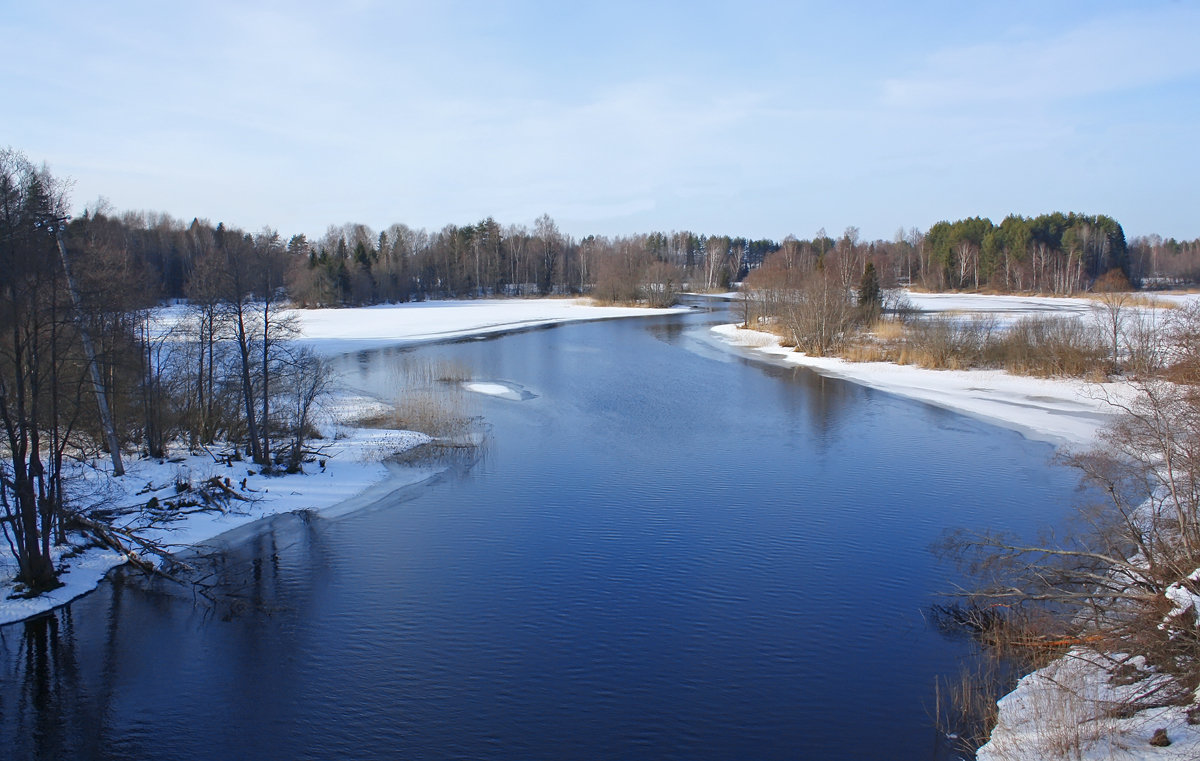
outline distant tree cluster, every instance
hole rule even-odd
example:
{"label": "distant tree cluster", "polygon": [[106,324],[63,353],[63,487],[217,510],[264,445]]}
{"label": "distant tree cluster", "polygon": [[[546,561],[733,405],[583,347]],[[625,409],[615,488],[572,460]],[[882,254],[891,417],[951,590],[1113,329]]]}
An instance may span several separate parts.
{"label": "distant tree cluster", "polygon": [[1200,283],[1200,239],[1188,241],[1179,241],[1172,238],[1164,239],[1157,235],[1133,238],[1129,245],[1129,254],[1133,276],[1145,287],[1176,287]]}
{"label": "distant tree cluster", "polygon": [[1085,290],[1094,280],[1110,270],[1117,269],[1129,276],[1131,271],[1124,231],[1116,221],[1104,215],[1091,216],[1056,212],[1032,218],[1010,215],[997,226],[987,219],[978,217],[952,222],[940,222],[931,227],[924,238],[923,283],[939,289],[990,288],[1008,291],[1033,291],[1064,294]]}
{"label": "distant tree cluster", "polygon": [[685,284],[700,290],[725,289],[774,247],[771,242],[687,233],[654,233],[611,238],[593,235],[577,240],[560,232],[553,220],[544,214],[531,229],[518,225],[502,226],[490,217],[474,225],[449,225],[433,234],[396,224],[378,234],[361,223],[332,227],[315,245],[298,235],[288,246],[294,255],[288,291],[296,302],[307,305],[346,305],[456,297],[591,294],[605,301],[668,303]]}

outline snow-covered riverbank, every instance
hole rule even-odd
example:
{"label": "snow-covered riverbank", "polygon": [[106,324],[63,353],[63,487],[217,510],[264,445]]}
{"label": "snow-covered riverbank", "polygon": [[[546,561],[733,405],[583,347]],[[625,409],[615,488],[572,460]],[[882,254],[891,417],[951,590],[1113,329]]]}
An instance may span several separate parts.
{"label": "snow-covered riverbank", "polygon": [[[1169,706],[1145,710],[1130,716],[1121,716],[1120,709],[1130,688],[1113,684],[1099,660],[1085,652],[1073,652],[1020,679],[1016,688],[999,700],[999,719],[988,743],[978,750],[977,761],[1111,761],[1193,761],[1200,757],[1200,726],[1189,724],[1185,707]],[[1169,745],[1151,745],[1151,739],[1162,729]]]}
{"label": "snow-covered riverbank", "polygon": [[[722,341],[829,375],[932,404],[1021,432],[1025,437],[1071,448],[1087,448],[1094,443],[1096,434],[1116,413],[1111,401],[1125,403],[1134,392],[1126,383],[1092,383],[1070,378],[1037,378],[990,370],[931,370],[885,362],[858,363],[830,357],[812,357],[780,346],[777,337],[770,333],[741,329],[734,325],[721,325],[712,330]],[[1025,316],[1071,316],[1086,320],[1105,318],[1096,301],[1084,298],[905,292],[911,306],[922,313],[991,318],[1002,328]],[[1155,298],[1180,305],[1200,299],[1200,294],[1164,294]]]}
{"label": "snow-covered riverbank", "polygon": [[[139,532],[147,538],[176,550],[212,540],[225,533],[271,515],[306,509],[329,516],[345,513],[387,493],[435,475],[429,469],[388,467],[385,458],[429,441],[422,433],[356,428],[344,423],[360,416],[372,402],[341,393],[326,406],[321,428],[326,456],[307,467],[308,473],[266,477],[248,462],[222,463],[207,454],[191,455],[181,451],[167,461],[128,460],[126,475],[118,480],[106,475],[103,462],[80,464],[71,485],[73,499],[84,505],[127,509],[175,495],[176,485],[197,484],[216,477],[246,500],[235,499],[228,510],[198,512]],[[488,300],[427,302],[346,309],[294,310],[301,331],[297,341],[326,356],[392,345],[432,342],[534,328],[566,322],[666,314],[677,310],[593,306],[585,299]],[[105,548],[68,546],[57,549],[62,587],[30,599],[15,595],[16,564],[7,548],[0,554],[0,626],[53,609],[95,588],[108,571],[126,561],[121,554]],[[164,308],[159,318],[163,331],[180,322],[185,314],[183,307]],[[146,527],[153,514],[139,510],[119,519],[123,526]]]}
{"label": "snow-covered riverbank", "polygon": [[[107,460],[75,465],[69,487],[74,497],[94,507],[123,511],[113,522],[120,528],[137,528],[139,535],[174,553],[271,515],[299,510],[328,513],[374,485],[385,483],[393,490],[432,476],[428,470],[388,468],[384,458],[430,441],[426,435],[413,432],[355,428],[335,424],[333,415],[350,415],[363,409],[364,400],[342,397],[323,423],[325,458],[308,466],[308,473],[264,477],[249,461],[222,463],[209,454],[190,455],[180,451],[167,460],[134,459],[126,461],[127,474],[118,480],[107,475]],[[0,624],[9,623],[52,609],[94,589],[109,570],[127,561],[122,554],[107,548],[88,547],[82,536],[73,538],[77,545],[55,548],[62,587],[32,598],[13,597],[16,565],[8,551],[0,559]],[[193,512],[177,520],[158,521],[151,500],[157,503],[178,496],[181,489],[197,486],[215,477],[238,495],[221,509]]]}
{"label": "snow-covered riverbank", "polygon": [[714,333],[731,345],[752,349],[757,353],[892,393],[932,404],[1018,431],[1029,438],[1069,447],[1087,447],[1100,429],[1114,414],[1106,398],[1127,399],[1131,390],[1124,384],[1094,384],[1068,379],[1040,379],[989,370],[942,371],[880,362],[857,363],[830,357],[814,357],[780,346],[777,337],[769,333],[742,329],[735,325],[721,325],[713,328]]}

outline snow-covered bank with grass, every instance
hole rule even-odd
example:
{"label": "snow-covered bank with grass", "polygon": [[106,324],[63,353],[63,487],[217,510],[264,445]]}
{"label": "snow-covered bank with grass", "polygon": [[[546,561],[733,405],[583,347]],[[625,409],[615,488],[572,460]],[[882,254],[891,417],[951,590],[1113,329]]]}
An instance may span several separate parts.
{"label": "snow-covered bank with grass", "polygon": [[[317,424],[325,438],[317,443],[324,454],[305,466],[306,473],[265,477],[249,462],[224,463],[209,455],[174,454],[169,460],[134,460],[126,463],[127,475],[112,479],[102,461],[77,465],[69,486],[76,506],[107,509],[117,513],[111,522],[120,528],[137,529],[139,535],[172,551],[182,550],[278,513],[305,510],[331,516],[343,514],[437,473],[429,468],[387,466],[385,458],[430,441],[429,437],[415,432],[352,427],[346,421],[364,417],[374,402],[339,393],[325,407],[325,417]],[[667,314],[680,310],[593,306],[587,299],[505,299],[437,301],[343,309],[290,310],[300,332],[294,340],[325,356],[380,347],[449,340],[523,330],[567,322]],[[17,573],[16,562],[6,547],[0,555],[0,626],[53,609],[95,588],[109,570],[127,561],[123,554],[74,537],[75,544],[54,549],[63,587],[29,598],[11,581]],[[170,520],[154,507],[183,489],[215,478],[236,495],[218,510],[194,510]],[[187,318],[186,306],[159,309],[156,318],[160,334],[167,334]],[[483,382],[475,391],[523,398],[521,390]]]}
{"label": "snow-covered bank with grass", "polygon": [[782,346],[774,334],[721,324],[712,329],[727,344],[752,349],[764,355],[867,386],[928,403],[1018,431],[1029,438],[1067,447],[1085,447],[1093,442],[1096,434],[1111,418],[1115,411],[1105,398],[1128,399],[1131,391],[1127,385],[1111,383],[1097,384],[1069,379],[1047,379],[1018,376],[996,370],[932,370],[883,362],[852,362],[836,358],[810,356]]}
{"label": "snow-covered bank with grass", "polygon": [[1200,726],[1190,723],[1188,707],[1166,706],[1144,710],[1129,716],[1122,709],[1127,706],[1130,687],[1113,683],[1103,661],[1084,651],[1073,652],[1022,678],[1014,690],[1000,699],[998,721],[989,740],[977,753],[977,761],[1109,761],[1116,759],[1127,761],[1193,761],[1200,757]]}
{"label": "snow-covered bank with grass", "polygon": [[[1072,378],[1041,378],[1014,375],[1000,370],[932,370],[887,362],[852,362],[835,358],[809,356],[781,346],[775,335],[724,324],[712,330],[726,343],[754,350],[829,375],[939,406],[1021,432],[1029,438],[1068,447],[1085,448],[1093,444],[1096,434],[1117,412],[1110,402],[1126,403],[1135,391],[1126,383],[1092,383]],[[1111,321],[1100,301],[1090,298],[902,291],[903,297],[913,309],[923,314],[992,320],[1002,330],[1025,317],[1073,317],[1086,321]],[[1128,312],[1157,312],[1148,303],[1170,307],[1185,306],[1200,300],[1200,294],[1153,293],[1139,300],[1131,297]]]}
{"label": "snow-covered bank with grass", "polygon": [[[214,539],[234,529],[280,513],[305,510],[331,516],[345,512],[346,505],[358,503],[364,493],[376,498],[436,475],[436,470],[388,465],[384,460],[392,455],[431,441],[429,437],[417,432],[358,428],[338,424],[334,418],[362,414],[372,402],[346,397],[338,399],[324,423],[323,455],[307,465],[305,473],[265,476],[249,461],[222,462],[210,454],[191,455],[181,452],[167,460],[139,459],[127,461],[125,477],[112,478],[105,460],[75,465],[69,485],[73,497],[91,507],[113,512],[112,525],[124,529],[137,529],[138,535],[173,553]],[[74,536],[70,545],[54,548],[61,587],[34,597],[25,597],[12,580],[18,570],[11,552],[0,556],[0,626],[50,610],[94,589],[109,570],[127,561],[125,555],[99,546],[81,536]],[[170,498],[189,495],[191,488],[216,478],[236,496],[209,510],[190,510],[172,519],[156,507]]]}

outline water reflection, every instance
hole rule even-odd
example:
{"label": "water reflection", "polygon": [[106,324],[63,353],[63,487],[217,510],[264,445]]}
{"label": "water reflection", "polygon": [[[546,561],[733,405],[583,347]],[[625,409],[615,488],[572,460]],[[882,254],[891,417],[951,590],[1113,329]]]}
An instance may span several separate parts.
{"label": "water reflection", "polygon": [[230,533],[180,557],[178,564],[170,569],[174,579],[129,575],[123,584],[137,586],[154,596],[187,597],[198,605],[205,615],[228,621],[243,617],[273,616],[283,612],[296,613],[296,600],[287,593],[294,588],[311,588],[328,574],[331,563],[322,528],[323,519],[311,512],[303,511],[273,516]]}
{"label": "water reflection", "polygon": [[684,322],[676,320],[648,325],[646,330],[657,339],[665,343],[672,344],[678,344],[685,333],[690,329]]}
{"label": "water reflection", "polygon": [[71,620],[69,612],[32,618],[18,626],[0,627],[0,651],[6,666],[6,683],[20,687],[16,690],[5,690],[0,699],[0,720],[6,738],[22,738],[37,749],[36,758],[69,757],[74,750],[61,727],[76,726],[83,730],[91,725],[93,712],[77,698],[80,666],[71,645]]}

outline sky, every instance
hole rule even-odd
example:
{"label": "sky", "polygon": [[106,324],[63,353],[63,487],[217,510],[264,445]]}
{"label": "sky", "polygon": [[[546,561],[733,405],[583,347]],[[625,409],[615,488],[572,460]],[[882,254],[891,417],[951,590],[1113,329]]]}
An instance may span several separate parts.
{"label": "sky", "polygon": [[116,210],[151,210],[240,227],[319,236],[330,225],[357,221],[379,230],[395,222],[432,230],[494,216],[502,224],[529,224],[546,213],[574,237],[678,230],[774,239],[859,228],[861,239],[893,239],[898,231],[965,217],[1071,211],[1114,216],[1133,235],[1200,238],[1200,4],[1184,2],[771,2],[479,1],[399,2],[39,2],[0,0],[5,72],[0,81],[0,147],[15,148],[70,182],[76,214],[104,199]]}

